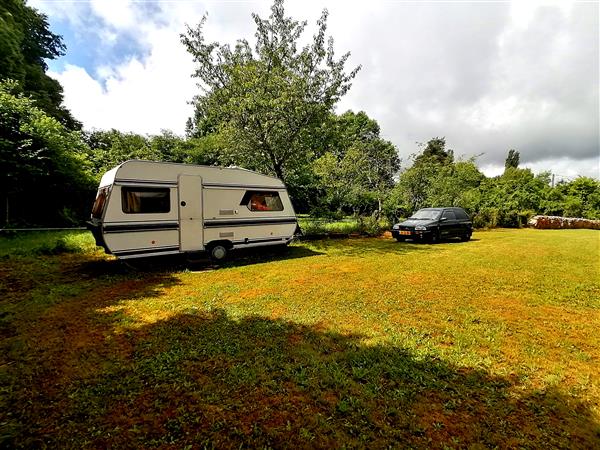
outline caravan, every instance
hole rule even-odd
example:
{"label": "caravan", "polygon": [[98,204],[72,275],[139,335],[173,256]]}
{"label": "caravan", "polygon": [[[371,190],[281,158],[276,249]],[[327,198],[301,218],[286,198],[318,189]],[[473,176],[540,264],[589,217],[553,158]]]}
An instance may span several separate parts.
{"label": "caravan", "polygon": [[193,254],[206,251],[214,261],[224,260],[231,249],[271,245],[286,245],[290,243],[297,229],[297,220],[285,186],[279,179],[243,169],[131,160],[111,169],[102,177],[88,226],[93,233],[97,244],[121,259],[177,254]]}

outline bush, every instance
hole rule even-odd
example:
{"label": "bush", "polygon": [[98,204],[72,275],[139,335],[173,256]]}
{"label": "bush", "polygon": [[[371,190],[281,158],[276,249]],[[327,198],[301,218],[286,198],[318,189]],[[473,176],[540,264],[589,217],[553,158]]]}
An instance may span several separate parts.
{"label": "bush", "polygon": [[500,213],[497,208],[484,208],[474,214],[472,221],[475,228],[492,228],[497,226],[499,222]]}
{"label": "bush", "polygon": [[300,220],[300,227],[304,236],[313,236],[322,235],[326,234],[326,229],[325,231],[324,223],[320,221],[308,220]]}
{"label": "bush", "polygon": [[386,220],[377,221],[374,217],[360,217],[356,220],[348,220],[330,221],[321,219],[303,218],[299,218],[300,226],[304,236],[309,237],[322,237],[340,235],[349,235],[354,233],[358,233],[362,235],[373,236],[378,236],[390,228],[390,223]]}
{"label": "bush", "polygon": [[380,236],[382,233],[390,228],[390,223],[386,220],[382,220],[378,221],[375,217],[369,216],[371,217],[359,218],[358,226],[358,231],[362,234],[370,236]]}

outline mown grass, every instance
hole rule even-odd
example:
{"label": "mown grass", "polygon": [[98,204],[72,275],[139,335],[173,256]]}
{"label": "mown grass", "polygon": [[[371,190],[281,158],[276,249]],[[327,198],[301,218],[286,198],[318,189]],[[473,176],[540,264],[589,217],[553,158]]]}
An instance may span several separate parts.
{"label": "mown grass", "polygon": [[0,258],[8,258],[18,256],[45,255],[54,255],[64,253],[76,253],[93,252],[95,248],[95,243],[90,233],[85,231],[58,231],[36,232],[12,232],[8,231],[0,235]]}
{"label": "mown grass", "polygon": [[286,253],[244,254],[216,270],[204,265],[188,267],[172,260],[147,271],[133,271],[92,248],[91,236],[78,236],[80,252],[51,255],[23,251],[40,245],[0,243],[1,304],[0,309],[2,403],[0,413],[2,446],[16,447],[261,447],[377,447],[463,448],[472,446],[511,448],[600,447],[600,242],[596,230],[497,230],[475,233],[473,242],[420,245],[373,238],[317,241],[293,245]]}

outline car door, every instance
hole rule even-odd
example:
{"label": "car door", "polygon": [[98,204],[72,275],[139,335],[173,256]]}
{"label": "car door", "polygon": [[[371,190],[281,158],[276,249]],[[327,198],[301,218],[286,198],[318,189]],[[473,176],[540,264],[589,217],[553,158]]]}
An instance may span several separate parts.
{"label": "car door", "polygon": [[461,237],[472,234],[472,227],[469,216],[467,214],[464,210],[457,208],[453,210],[456,216],[457,224],[457,234]]}
{"label": "car door", "polygon": [[448,238],[456,236],[459,234],[458,226],[456,216],[452,210],[446,209],[448,210],[444,210],[440,219],[440,238]]}

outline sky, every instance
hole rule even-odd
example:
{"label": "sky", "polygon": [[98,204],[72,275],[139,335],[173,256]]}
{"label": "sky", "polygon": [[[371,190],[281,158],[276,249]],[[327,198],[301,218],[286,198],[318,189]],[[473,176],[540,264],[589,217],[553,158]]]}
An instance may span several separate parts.
{"label": "sky", "polygon": [[[350,90],[336,107],[337,112],[362,110],[380,123],[382,136],[395,144],[406,167],[421,143],[442,135],[457,157],[476,157],[477,164],[489,176],[501,174],[509,148],[520,151],[521,165],[536,172],[551,171],[559,179],[569,180],[581,175],[600,178],[599,35],[599,2],[560,1],[411,1],[393,0],[347,1],[286,0],[288,15],[308,22],[305,39],[310,38],[323,8],[329,10],[328,33],[334,38],[336,54],[352,52],[347,67],[362,66]],[[65,104],[86,129],[115,129],[153,135],[164,129],[181,134],[192,109],[190,102],[199,90],[193,77],[194,63],[180,41],[180,34],[208,14],[205,30],[208,41],[233,43],[241,37],[253,42],[255,29],[251,12],[268,17],[270,1],[222,0],[199,1],[191,0],[132,1],[124,0],[28,0],[29,5],[48,15],[51,31],[62,36],[67,48],[66,55],[49,63],[49,74],[63,85]]]}

